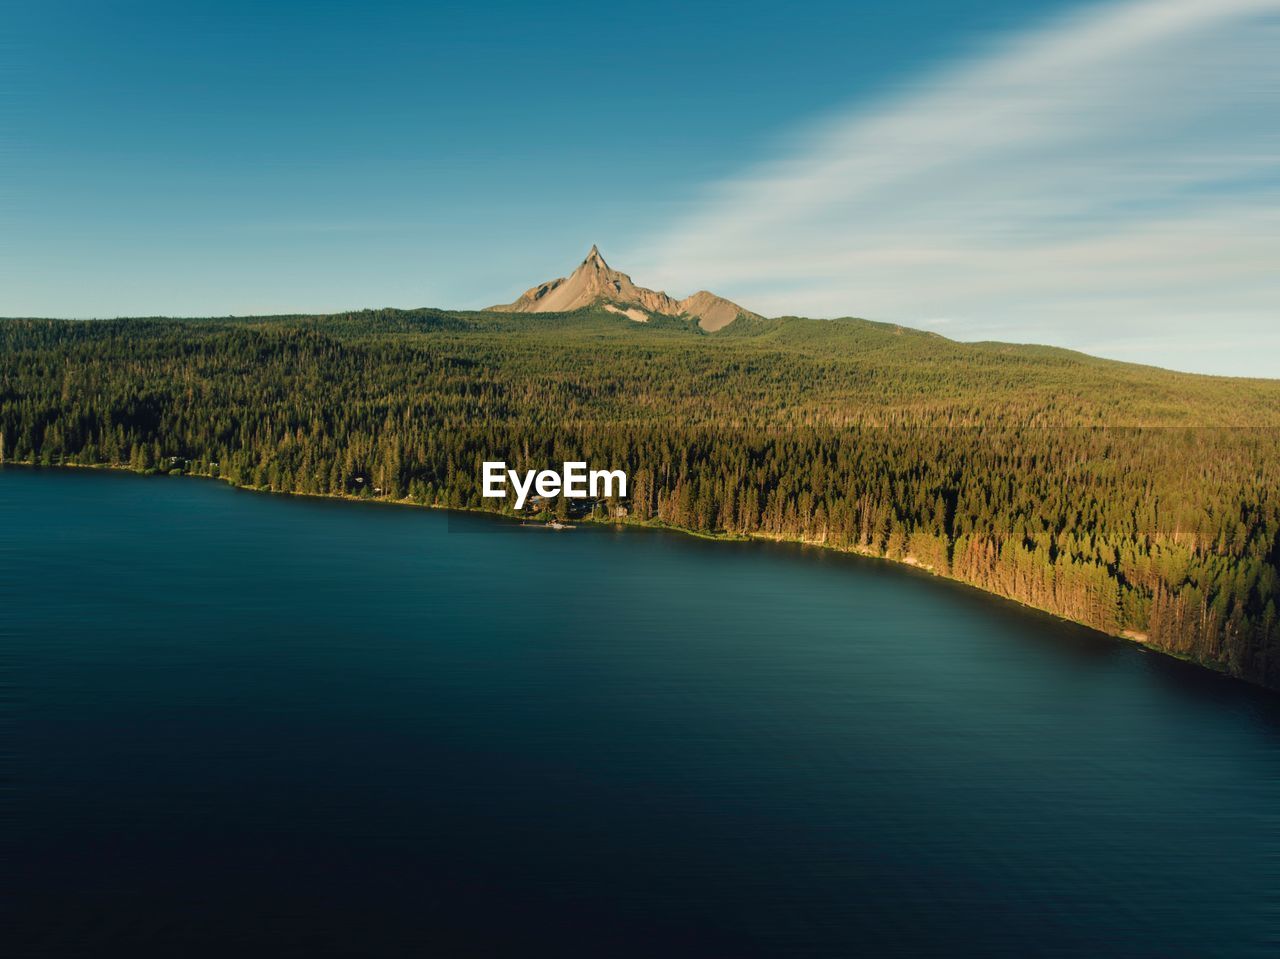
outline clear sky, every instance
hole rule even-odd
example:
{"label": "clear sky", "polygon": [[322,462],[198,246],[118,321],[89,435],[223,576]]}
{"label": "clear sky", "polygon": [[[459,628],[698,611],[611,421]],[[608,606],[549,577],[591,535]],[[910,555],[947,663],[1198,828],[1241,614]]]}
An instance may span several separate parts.
{"label": "clear sky", "polygon": [[618,3],[88,2],[0,2],[0,315],[91,316],[329,311],[371,306],[477,307],[509,300],[534,282],[568,272],[595,242],[614,266],[679,296],[705,286],[760,312],[866,316],[930,328],[956,338],[1049,342],[1118,358],[1207,372],[1280,375],[1280,0],[1033,2]]}

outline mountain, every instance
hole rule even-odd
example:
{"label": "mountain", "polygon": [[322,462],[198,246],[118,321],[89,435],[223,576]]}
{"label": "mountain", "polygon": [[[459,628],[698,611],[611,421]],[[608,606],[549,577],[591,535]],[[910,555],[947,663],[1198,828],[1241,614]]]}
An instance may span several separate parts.
{"label": "mountain", "polygon": [[511,304],[488,307],[493,312],[568,312],[595,305],[638,322],[647,322],[652,314],[693,317],[704,331],[714,332],[730,324],[740,316],[759,319],[758,315],[708,291],[700,291],[682,300],[677,300],[666,293],[636,286],[630,276],[609,267],[594,244],[587,257],[570,276],[547,281],[529,289]]}

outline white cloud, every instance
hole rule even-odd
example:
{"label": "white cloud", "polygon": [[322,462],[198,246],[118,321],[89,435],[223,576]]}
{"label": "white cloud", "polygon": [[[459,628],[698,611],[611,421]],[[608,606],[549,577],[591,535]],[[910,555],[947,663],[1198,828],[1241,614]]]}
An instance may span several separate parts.
{"label": "white cloud", "polygon": [[[1144,0],[1090,7],[1024,35],[993,43],[979,56],[935,73],[889,102],[829,119],[789,141],[782,155],[710,190],[705,200],[631,263],[637,274],[676,290],[707,286],[762,312],[865,316],[921,325],[945,316],[948,336],[1048,342],[1184,368],[1280,376],[1280,350],[1247,350],[1248,343],[1276,343],[1269,330],[1280,325],[1280,4],[1280,0]],[[1151,349],[1149,356],[1134,355],[1135,343]]]}

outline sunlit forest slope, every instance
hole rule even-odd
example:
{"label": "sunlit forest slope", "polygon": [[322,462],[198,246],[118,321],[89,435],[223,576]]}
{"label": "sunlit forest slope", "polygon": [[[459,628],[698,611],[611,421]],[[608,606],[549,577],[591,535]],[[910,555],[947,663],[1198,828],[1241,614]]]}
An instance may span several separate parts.
{"label": "sunlit forest slope", "polygon": [[479,496],[480,461],[505,458],[514,469],[540,468],[572,458],[627,471],[633,480],[627,522],[656,522],[707,533],[807,541],[907,562],[1257,682],[1280,688],[1280,381],[1204,377],[1109,361],[1048,347],[957,343],[936,335],[862,320],[742,319],[712,336],[677,318],[638,324],[605,312],[529,315],[382,310],[330,316],[92,321],[0,320],[0,454],[10,462],[124,466],[139,470],[216,475],[242,486],[285,492],[358,496],[461,508],[501,508]]}

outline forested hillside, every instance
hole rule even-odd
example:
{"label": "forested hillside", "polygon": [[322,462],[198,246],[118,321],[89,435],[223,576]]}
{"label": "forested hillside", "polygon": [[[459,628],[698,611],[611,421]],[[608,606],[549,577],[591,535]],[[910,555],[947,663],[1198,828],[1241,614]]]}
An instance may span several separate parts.
{"label": "forested hillside", "polygon": [[677,319],[640,325],[605,313],[525,316],[391,310],[334,316],[196,320],[0,321],[0,454],[10,462],[117,465],[215,475],[248,487],[479,508],[479,462],[502,457],[521,470],[577,459],[628,471],[633,483],[630,521],[657,520],[690,530],[804,540],[905,561],[1276,688],[1280,679],[1280,381],[1202,377],[1107,361],[1046,347],[954,343],[939,336],[865,321],[741,320],[713,336]]}

